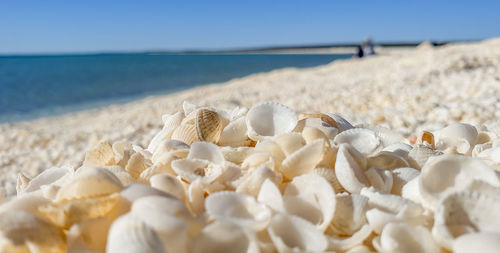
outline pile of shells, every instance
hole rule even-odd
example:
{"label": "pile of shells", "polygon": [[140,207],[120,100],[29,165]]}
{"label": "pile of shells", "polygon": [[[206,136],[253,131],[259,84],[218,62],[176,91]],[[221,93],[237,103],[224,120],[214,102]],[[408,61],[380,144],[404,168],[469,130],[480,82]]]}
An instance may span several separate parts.
{"label": "pile of shells", "polygon": [[0,252],[338,252],[500,252],[500,123],[483,126],[455,123],[435,132],[422,131],[416,140],[411,141],[388,129],[372,125],[352,125],[339,115],[331,113],[305,113],[298,115],[289,107],[273,102],[263,102],[250,108],[216,109],[184,103],[182,112],[163,116],[164,127],[151,141],[147,148],[122,141],[111,144],[103,140],[88,152],[80,168],[52,167],[31,179],[22,174],[18,177],[16,197],[0,205]]}

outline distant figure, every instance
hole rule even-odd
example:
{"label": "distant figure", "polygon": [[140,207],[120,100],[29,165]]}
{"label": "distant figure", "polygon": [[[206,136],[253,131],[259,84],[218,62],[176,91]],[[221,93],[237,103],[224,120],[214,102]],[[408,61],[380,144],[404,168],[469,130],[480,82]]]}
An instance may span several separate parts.
{"label": "distant figure", "polygon": [[360,45],[357,46],[357,50],[356,57],[358,58],[362,58],[364,56],[364,52],[362,46]]}
{"label": "distant figure", "polygon": [[364,49],[366,55],[374,55],[376,54],[374,50],[374,46],[371,38],[369,37],[367,38],[366,38],[362,45]]}

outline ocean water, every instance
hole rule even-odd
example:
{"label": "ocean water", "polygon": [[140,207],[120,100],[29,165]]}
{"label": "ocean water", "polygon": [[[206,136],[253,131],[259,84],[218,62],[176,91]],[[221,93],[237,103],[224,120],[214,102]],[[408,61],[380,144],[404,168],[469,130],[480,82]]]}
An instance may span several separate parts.
{"label": "ocean water", "polygon": [[64,113],[72,111],[126,102],[153,94],[165,94],[207,84],[222,82],[247,75],[287,67],[306,68],[325,64],[338,59],[350,58],[352,54],[219,54],[102,54],[95,55],[20,56],[0,56],[0,122],[11,122]]}

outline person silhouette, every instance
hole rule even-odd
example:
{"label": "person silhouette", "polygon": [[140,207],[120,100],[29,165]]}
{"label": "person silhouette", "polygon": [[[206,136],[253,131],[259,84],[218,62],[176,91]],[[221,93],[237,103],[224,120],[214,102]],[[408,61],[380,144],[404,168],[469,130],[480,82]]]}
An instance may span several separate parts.
{"label": "person silhouette", "polygon": [[357,49],[356,57],[361,58],[364,56],[364,52],[362,47],[363,46],[359,45],[358,44]]}

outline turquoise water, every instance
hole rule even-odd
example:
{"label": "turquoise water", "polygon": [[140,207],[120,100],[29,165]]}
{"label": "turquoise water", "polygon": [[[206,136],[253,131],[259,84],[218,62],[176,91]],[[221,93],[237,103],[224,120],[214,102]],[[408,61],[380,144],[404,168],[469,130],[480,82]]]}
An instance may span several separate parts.
{"label": "turquoise water", "polygon": [[160,55],[138,54],[104,54],[102,55],[69,55],[47,56],[6,56],[0,57],[0,122],[9,122],[28,119],[106,105],[113,103],[120,103],[158,93],[164,94],[206,84],[222,82],[254,73],[263,72],[286,67],[296,67],[301,68],[322,65],[337,59],[350,58],[352,54],[323,54],[319,55],[305,54],[292,55],[288,54],[225,54],[221,55],[205,54],[183,54]]}

